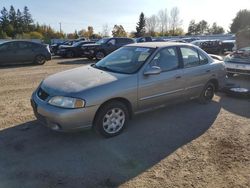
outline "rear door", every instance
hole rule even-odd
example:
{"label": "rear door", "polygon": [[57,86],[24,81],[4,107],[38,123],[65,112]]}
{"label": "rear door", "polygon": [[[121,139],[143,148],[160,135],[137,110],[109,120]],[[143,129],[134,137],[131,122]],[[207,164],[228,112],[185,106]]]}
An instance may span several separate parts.
{"label": "rear door", "polygon": [[19,57],[19,61],[22,62],[31,62],[33,61],[35,57],[35,53],[34,50],[38,47],[32,43],[23,41],[19,41],[21,42],[18,42],[18,49],[17,53]]}
{"label": "rear door", "polygon": [[183,77],[185,81],[185,92],[186,97],[190,98],[197,97],[199,96],[206,83],[207,83],[212,76],[212,73],[211,66],[208,62],[208,60],[206,56],[198,51],[198,50],[192,47],[182,46],[184,47],[180,47],[180,51],[182,56],[183,67]]}
{"label": "rear door", "polygon": [[178,52],[176,47],[169,47],[162,49],[158,52],[150,63],[146,66],[145,70],[153,66],[157,66],[161,68],[162,72],[157,75],[152,75],[144,76],[143,71],[139,73],[138,94],[138,104],[139,110],[142,110],[163,104],[166,102],[176,100],[174,99],[179,99],[182,97],[185,86],[185,81],[182,76],[182,70],[179,57]]}

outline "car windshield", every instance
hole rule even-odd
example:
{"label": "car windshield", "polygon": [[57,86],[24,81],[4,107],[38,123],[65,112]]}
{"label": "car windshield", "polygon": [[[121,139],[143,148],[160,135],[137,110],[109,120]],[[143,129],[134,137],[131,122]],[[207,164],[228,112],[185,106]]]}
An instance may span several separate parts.
{"label": "car windshield", "polygon": [[106,43],[109,39],[110,38],[104,38],[99,40],[95,43],[98,44],[102,44]]}
{"label": "car windshield", "polygon": [[155,48],[137,47],[123,47],[114,52],[97,63],[94,67],[100,69],[109,71],[114,72],[126,74],[131,74],[135,72],[142,66],[149,56],[153,53],[154,49]]}
{"label": "car windshield", "polygon": [[81,41],[79,42],[77,42],[72,45],[74,47],[76,47],[82,44],[84,42]]}

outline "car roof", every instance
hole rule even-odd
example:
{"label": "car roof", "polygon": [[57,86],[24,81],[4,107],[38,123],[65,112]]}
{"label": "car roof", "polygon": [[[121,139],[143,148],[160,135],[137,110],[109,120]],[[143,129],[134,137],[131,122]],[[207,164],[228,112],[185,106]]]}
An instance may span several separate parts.
{"label": "car roof", "polygon": [[182,45],[189,46],[193,46],[192,44],[184,43],[177,42],[173,42],[169,41],[171,42],[149,42],[139,43],[135,43],[127,45],[127,46],[138,47],[156,48],[166,47],[171,46],[184,46]]}

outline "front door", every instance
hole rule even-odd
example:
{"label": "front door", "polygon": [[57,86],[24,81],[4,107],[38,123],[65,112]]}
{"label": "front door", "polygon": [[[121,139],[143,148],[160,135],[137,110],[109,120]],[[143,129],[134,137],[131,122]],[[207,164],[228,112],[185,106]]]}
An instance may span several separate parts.
{"label": "front door", "polygon": [[142,73],[139,75],[138,98],[138,103],[139,111],[142,110],[163,104],[169,101],[173,101],[175,99],[179,99],[182,97],[185,86],[185,81],[182,77],[182,73],[183,71],[180,67],[180,59],[178,55],[176,47],[166,47],[168,48],[161,49],[155,56],[151,62],[147,65],[146,70],[152,66],[156,66],[161,68],[162,72],[156,75],[147,75],[147,76]]}

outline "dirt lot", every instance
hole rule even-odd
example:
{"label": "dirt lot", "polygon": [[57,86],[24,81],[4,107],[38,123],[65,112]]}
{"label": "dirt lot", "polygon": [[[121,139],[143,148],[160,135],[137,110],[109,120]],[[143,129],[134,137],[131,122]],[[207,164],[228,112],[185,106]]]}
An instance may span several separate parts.
{"label": "dirt lot", "polygon": [[[5,67],[0,69],[0,188],[8,188],[81,187],[186,187],[209,187],[213,188],[218,187],[232,188],[250,187],[250,99],[237,99],[228,97],[220,93],[215,97],[213,102],[207,105],[200,105],[193,101],[187,102],[137,116],[130,122],[128,127],[122,135],[109,139],[104,139],[90,131],[66,134],[52,132],[35,121],[29,101],[32,92],[44,77],[53,73],[90,63],[83,59],[71,60],[55,59],[42,66]],[[231,79],[250,88],[250,78],[244,77],[238,77]]]}

